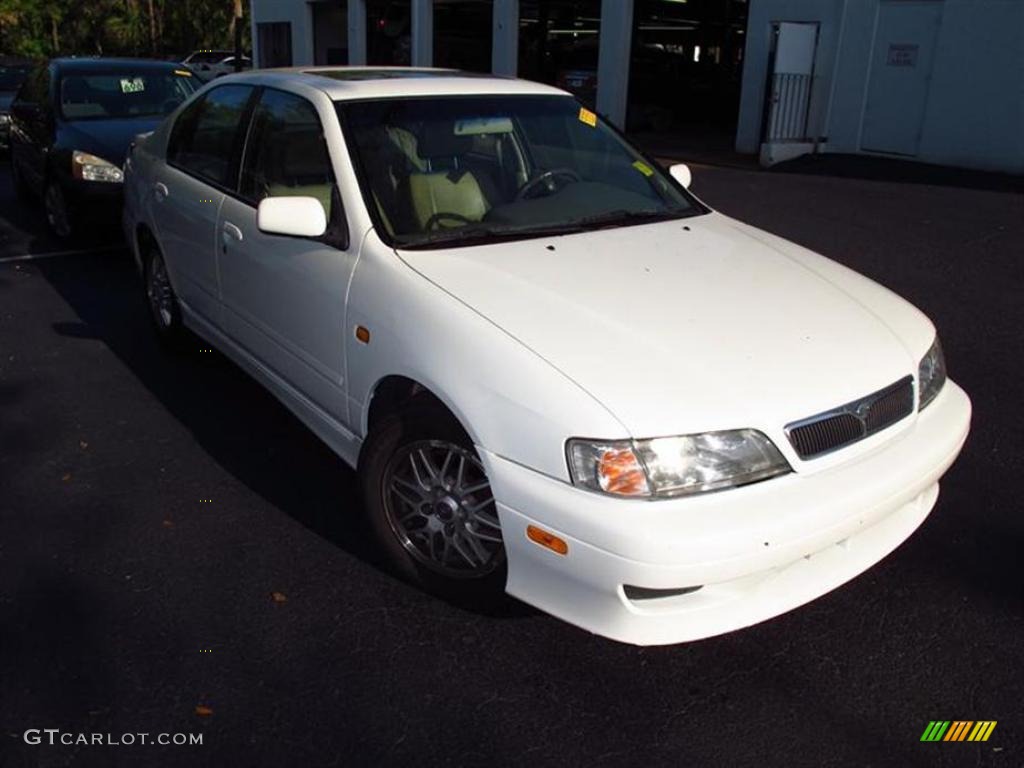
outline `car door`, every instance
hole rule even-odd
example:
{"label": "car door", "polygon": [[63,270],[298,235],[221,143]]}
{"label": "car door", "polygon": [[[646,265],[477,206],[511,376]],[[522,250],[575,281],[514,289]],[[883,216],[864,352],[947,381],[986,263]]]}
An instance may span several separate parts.
{"label": "car door", "polygon": [[18,163],[17,172],[30,186],[41,193],[45,176],[47,155],[52,142],[53,122],[50,67],[43,65],[36,68],[23,85],[12,105],[11,155],[13,163]]}
{"label": "car door", "polygon": [[[227,332],[242,347],[335,420],[347,425],[347,402],[345,397],[344,330],[346,292],[356,259],[355,247],[349,247],[345,220],[320,117],[313,104],[299,95],[266,87],[255,107],[241,172],[238,198],[228,197],[222,205],[219,224],[220,270]],[[257,205],[268,196],[311,196],[322,202],[330,225],[326,236],[319,238],[288,237],[263,233],[257,226]]]}
{"label": "car door", "polygon": [[221,324],[220,286],[217,265],[217,222],[219,210],[225,199],[225,191],[235,189],[248,114],[255,88],[248,85],[226,85],[212,89],[177,116],[168,143],[166,163],[155,172],[151,191],[153,216],[160,244],[177,293],[186,310],[217,326]]}

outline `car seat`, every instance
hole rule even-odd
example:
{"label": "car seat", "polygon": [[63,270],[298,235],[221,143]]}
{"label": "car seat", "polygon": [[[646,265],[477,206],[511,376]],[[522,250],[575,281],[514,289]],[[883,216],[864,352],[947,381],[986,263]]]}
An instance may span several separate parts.
{"label": "car seat", "polygon": [[425,124],[417,143],[417,154],[426,162],[427,171],[410,173],[408,183],[413,212],[421,229],[430,229],[444,220],[443,214],[452,214],[467,221],[480,221],[490,208],[475,175],[464,167],[463,157],[471,147],[471,137],[454,134],[454,122],[431,121]]}

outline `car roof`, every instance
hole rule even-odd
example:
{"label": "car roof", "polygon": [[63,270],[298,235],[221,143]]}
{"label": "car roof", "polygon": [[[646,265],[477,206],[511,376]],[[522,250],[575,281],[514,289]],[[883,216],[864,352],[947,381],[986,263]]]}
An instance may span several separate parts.
{"label": "car roof", "polygon": [[245,81],[282,87],[301,84],[317,88],[336,101],[376,98],[442,95],[567,95],[565,91],[543,84],[512,78],[447,69],[403,67],[352,67],[324,66],[258,70],[218,78],[217,83]]}
{"label": "car roof", "polygon": [[89,57],[85,58],[69,57],[51,59],[51,63],[60,71],[104,71],[127,68],[139,70],[170,70],[181,67],[179,63],[147,59],[111,57]]}

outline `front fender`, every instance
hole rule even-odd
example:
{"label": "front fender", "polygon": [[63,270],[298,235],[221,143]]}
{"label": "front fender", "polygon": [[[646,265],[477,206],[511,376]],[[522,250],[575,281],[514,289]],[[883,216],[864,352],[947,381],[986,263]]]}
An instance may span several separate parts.
{"label": "front fender", "polygon": [[[379,381],[398,374],[421,384],[447,404],[478,447],[555,478],[569,480],[563,446],[570,436],[597,436],[610,439],[630,436],[624,426],[589,393],[493,323],[415,271],[371,231],[365,239],[350,289],[345,330],[350,420],[366,436],[370,400]],[[362,325],[371,332],[368,344],[355,338],[355,327]]]}

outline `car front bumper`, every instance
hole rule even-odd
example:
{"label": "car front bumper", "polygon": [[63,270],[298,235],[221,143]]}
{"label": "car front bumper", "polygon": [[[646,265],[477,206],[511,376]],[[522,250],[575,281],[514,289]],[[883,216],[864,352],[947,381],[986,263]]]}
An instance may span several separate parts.
{"label": "car front bumper", "polygon": [[[739,488],[676,500],[630,501],[587,492],[481,450],[497,503],[508,559],[508,593],[526,602],[589,631],[620,641],[642,645],[678,643],[717,635],[766,620],[813,600],[858,575],[893,551],[924,521],[938,497],[938,481],[960,452],[969,430],[971,404],[963,390],[950,380],[929,407],[913,416],[915,423],[867,454],[819,472],[790,475]],[[568,553],[562,556],[526,538],[528,525],[537,526],[567,541]],[[630,599],[625,586],[651,590],[701,589],[684,594]]]}

